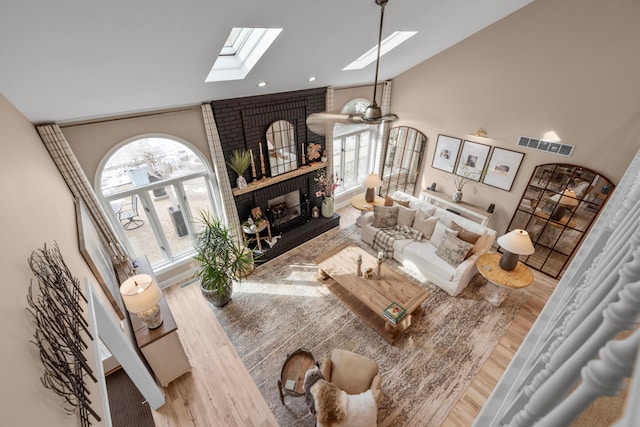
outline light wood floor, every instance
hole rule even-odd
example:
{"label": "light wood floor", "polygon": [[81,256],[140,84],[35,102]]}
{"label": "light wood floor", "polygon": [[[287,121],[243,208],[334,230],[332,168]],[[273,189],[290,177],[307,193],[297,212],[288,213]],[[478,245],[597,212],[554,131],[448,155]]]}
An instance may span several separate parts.
{"label": "light wood floor", "polygon": [[[220,325],[200,294],[197,285],[183,289],[178,287],[168,289],[165,294],[179,328],[181,338],[193,367],[193,372],[175,380],[165,390],[167,403],[153,414],[157,426],[278,426],[267,405]],[[523,340],[558,281],[534,271],[534,284],[527,288],[530,296],[483,368],[444,422],[443,426],[470,426]],[[337,212],[341,215],[340,228],[346,227],[354,222],[360,213],[348,205]]]}

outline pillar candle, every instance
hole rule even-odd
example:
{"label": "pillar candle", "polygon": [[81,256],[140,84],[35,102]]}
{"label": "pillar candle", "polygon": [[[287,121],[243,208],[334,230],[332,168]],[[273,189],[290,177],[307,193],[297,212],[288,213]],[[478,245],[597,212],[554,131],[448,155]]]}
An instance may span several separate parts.
{"label": "pillar candle", "polygon": [[379,251],[378,254],[378,261],[382,261],[384,256],[384,253],[381,251]]}
{"label": "pillar candle", "polygon": [[262,145],[261,141],[259,144],[260,154],[262,156],[263,156]]}

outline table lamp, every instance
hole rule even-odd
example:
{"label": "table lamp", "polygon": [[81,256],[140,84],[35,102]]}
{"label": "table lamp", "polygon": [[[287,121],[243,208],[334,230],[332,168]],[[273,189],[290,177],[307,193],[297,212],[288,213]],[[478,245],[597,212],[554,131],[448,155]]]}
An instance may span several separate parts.
{"label": "table lamp", "polygon": [[502,236],[497,239],[497,242],[504,251],[499,263],[500,268],[507,271],[512,271],[517,265],[519,259],[519,255],[529,255],[534,253],[535,249],[527,231],[520,229],[515,229]]}
{"label": "table lamp", "polygon": [[561,193],[556,194],[549,199],[556,203],[556,207],[550,216],[550,219],[557,221],[561,220],[564,216],[566,212],[567,206],[572,208],[577,206],[578,202],[576,194],[573,190],[567,188]]}
{"label": "table lamp", "polygon": [[120,287],[120,292],[122,296],[124,304],[129,312],[134,313],[146,324],[149,329],[157,329],[162,323],[162,318],[159,303],[161,299],[161,291],[159,287],[148,274],[139,274],[128,278]]}
{"label": "table lamp", "polygon": [[367,175],[363,182],[363,186],[367,188],[365,195],[365,201],[369,203],[373,202],[375,199],[375,188],[376,188],[382,185],[382,181],[376,173],[372,172],[368,175]]}

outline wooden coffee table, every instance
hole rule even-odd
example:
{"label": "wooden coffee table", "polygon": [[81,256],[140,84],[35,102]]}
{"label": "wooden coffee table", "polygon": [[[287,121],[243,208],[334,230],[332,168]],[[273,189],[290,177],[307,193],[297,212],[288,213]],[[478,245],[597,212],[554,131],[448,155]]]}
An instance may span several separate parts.
{"label": "wooden coffee table", "polygon": [[[377,266],[377,259],[362,249],[354,245],[345,244],[319,257],[315,261],[319,268],[318,279],[323,281],[330,291],[388,342],[392,344],[411,324],[421,316],[423,312],[421,305],[428,296],[428,292],[405,277],[398,271],[383,263],[381,271],[381,277],[365,278],[361,276],[356,276],[356,258],[359,253],[362,257],[362,270],[371,267],[375,273]],[[384,316],[383,311],[394,301],[403,306],[408,313],[396,326]]]}

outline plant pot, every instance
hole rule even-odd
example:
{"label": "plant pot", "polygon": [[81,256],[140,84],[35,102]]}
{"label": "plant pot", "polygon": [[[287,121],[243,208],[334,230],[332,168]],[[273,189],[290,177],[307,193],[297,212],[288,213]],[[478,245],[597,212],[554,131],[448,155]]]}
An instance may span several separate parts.
{"label": "plant pot", "polygon": [[333,197],[326,197],[322,202],[321,208],[321,212],[322,216],[326,218],[330,218],[333,217],[335,211],[334,208],[334,201]]}
{"label": "plant pot", "polygon": [[233,283],[230,279],[220,290],[216,289],[209,289],[205,288],[201,283],[200,287],[201,291],[205,299],[212,304],[217,307],[221,307],[225,306],[229,301],[230,303],[232,297]]}
{"label": "plant pot", "polygon": [[454,202],[458,203],[462,202],[463,196],[463,195],[462,191],[457,191],[453,194],[452,198]]}
{"label": "plant pot", "polygon": [[236,184],[237,182],[237,188],[240,189],[245,189],[247,186],[247,182],[244,176],[239,176],[237,179]]}

